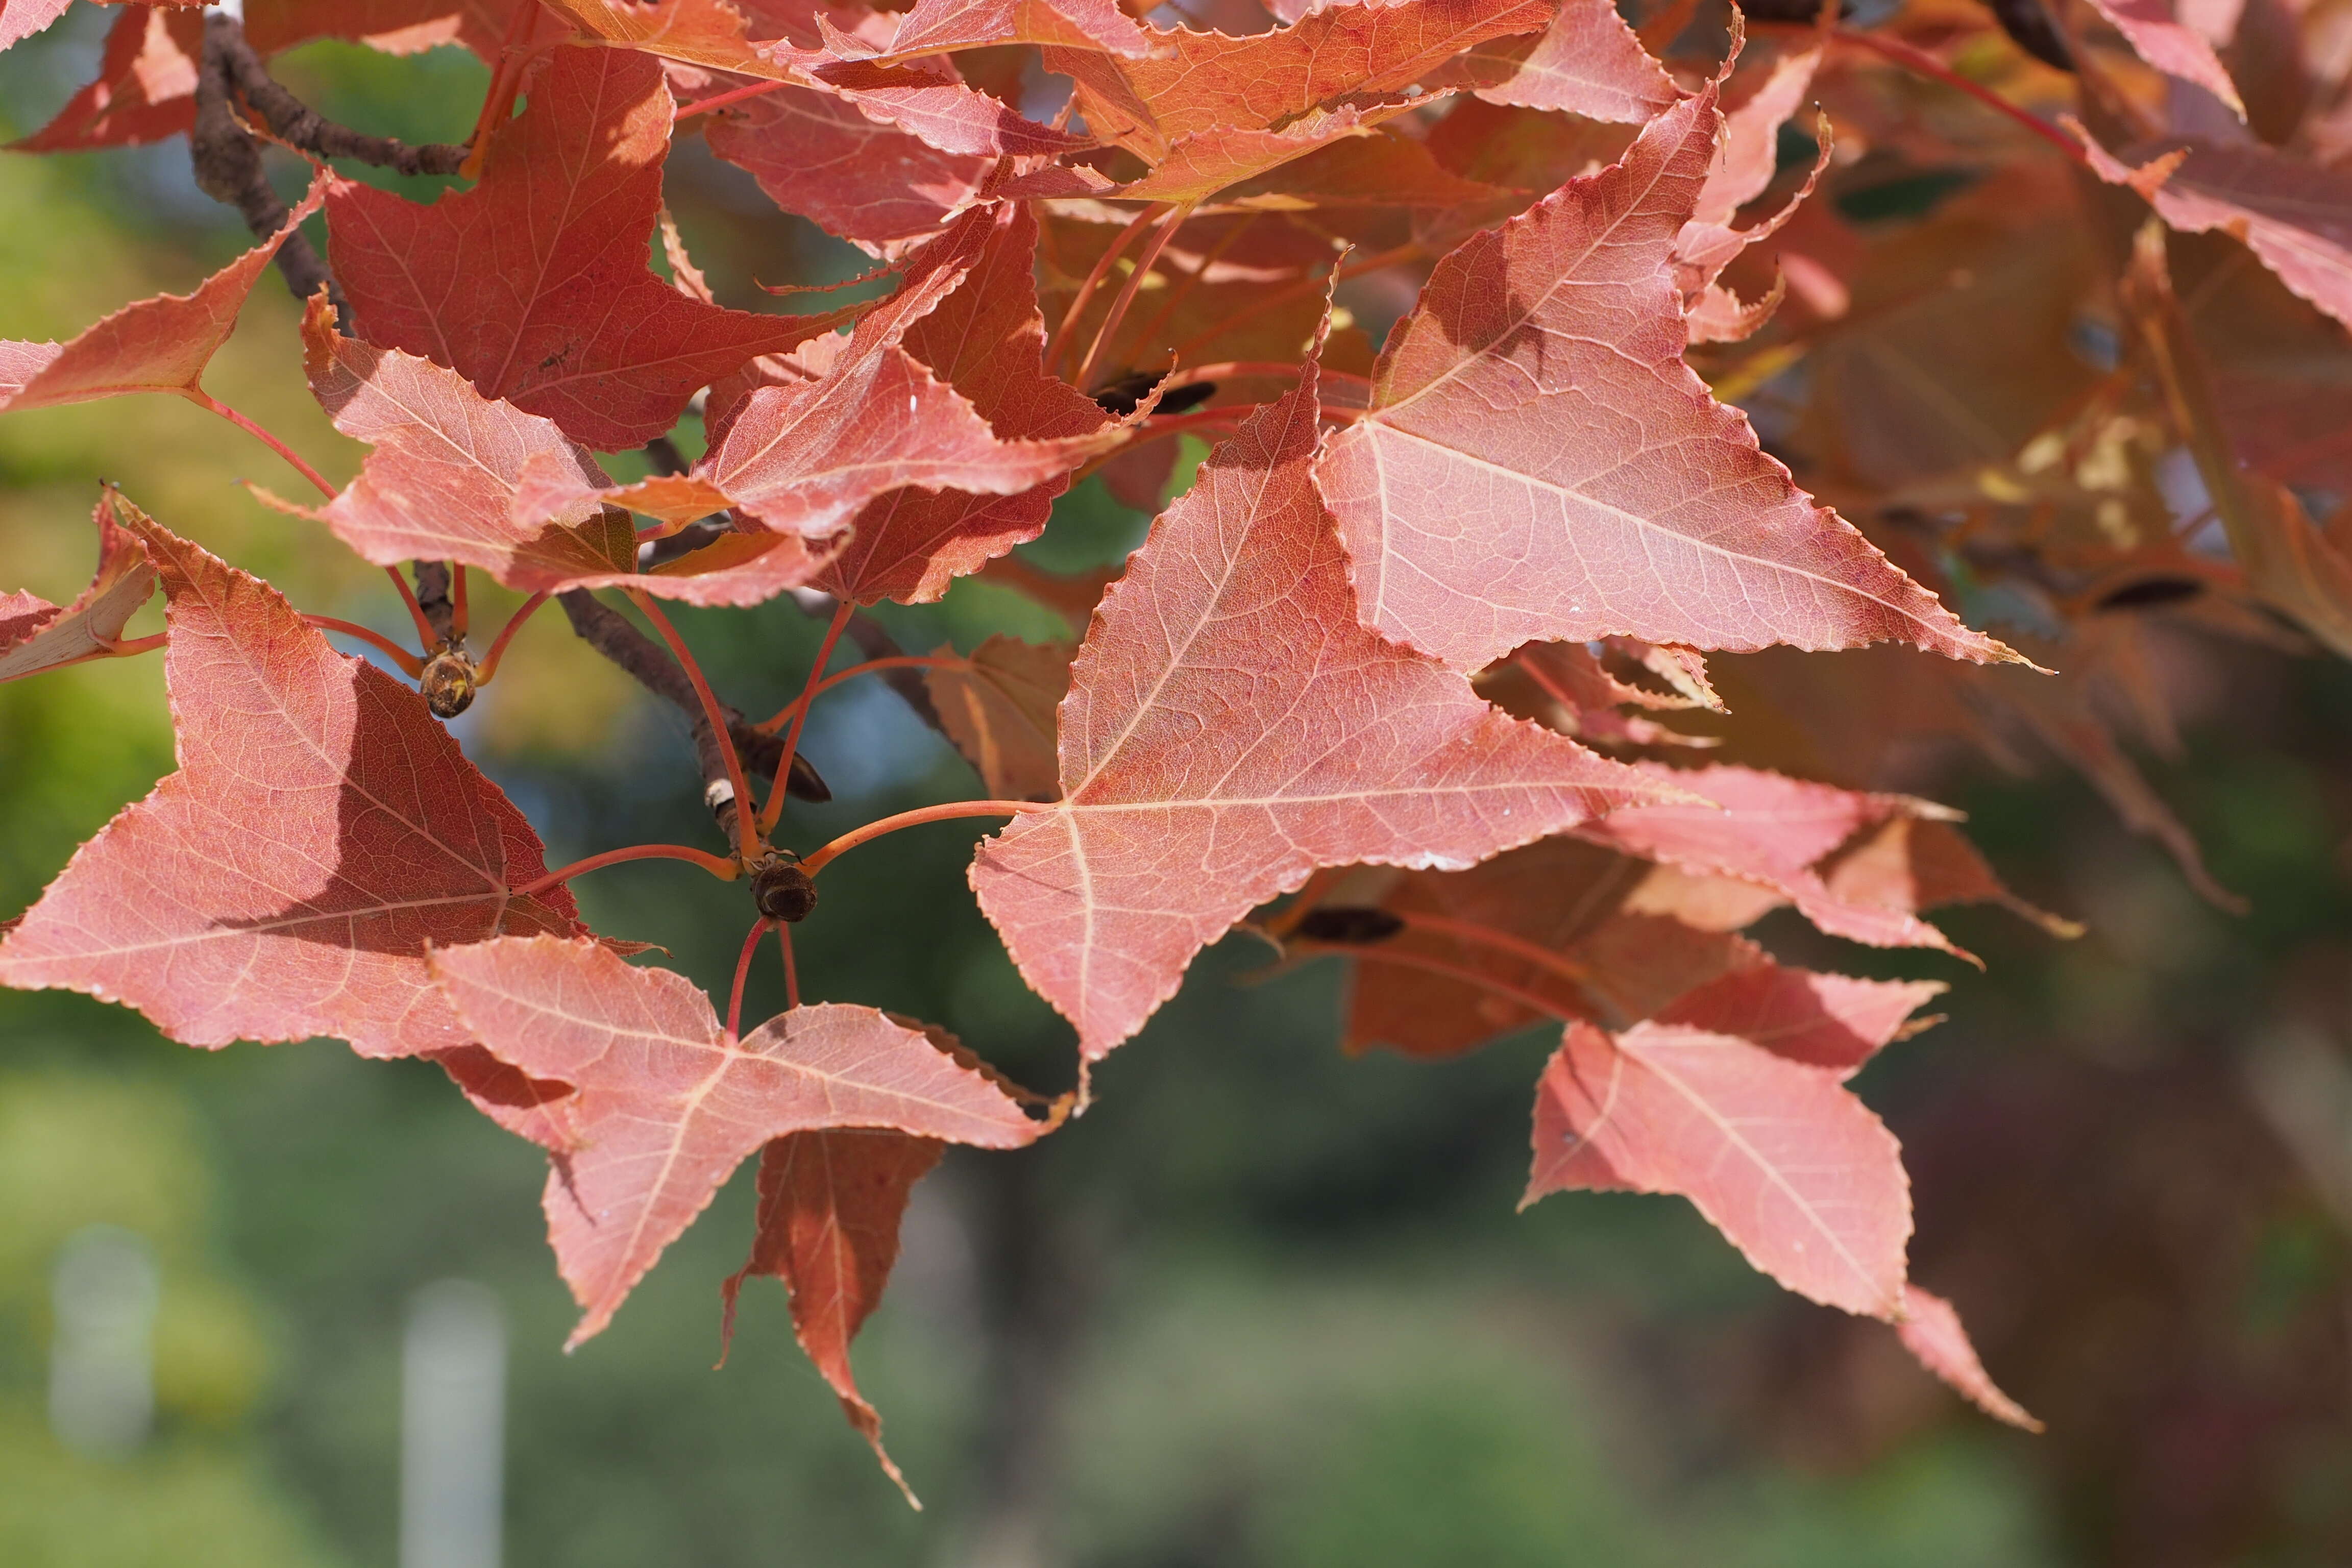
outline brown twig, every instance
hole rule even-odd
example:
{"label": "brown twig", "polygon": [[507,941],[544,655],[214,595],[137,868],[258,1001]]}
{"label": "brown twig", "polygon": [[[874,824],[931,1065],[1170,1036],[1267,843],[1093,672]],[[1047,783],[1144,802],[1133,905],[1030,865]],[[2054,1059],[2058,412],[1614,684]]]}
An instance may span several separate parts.
{"label": "brown twig", "polygon": [[[236,116],[232,92],[234,51],[247,48],[240,23],[216,12],[207,17],[196,94],[195,120],[191,133],[191,153],[196,184],[209,195],[237,209],[255,237],[265,239],[283,226],[289,212],[266,178],[257,141]],[[291,292],[299,300],[327,289],[340,318],[348,313],[323,261],[303,234],[289,235],[274,258]]]}
{"label": "brown twig", "polygon": [[463,163],[468,150],[459,145],[431,143],[411,146],[396,139],[365,134],[326,119],[272,78],[236,20],[215,15],[206,22],[206,57],[216,52],[227,79],[278,138],[289,145],[323,159],[347,157],[410,175],[454,174]]}
{"label": "brown twig", "polygon": [[455,640],[455,605],[451,596],[451,574],[446,563],[438,561],[416,561],[413,565],[417,602],[441,643],[446,646]]}
{"label": "brown twig", "polygon": [[[698,761],[715,820],[730,839],[734,837],[736,805],[728,779],[726,756],[703,713],[688,676],[669,653],[623,616],[600,602],[586,589],[572,589],[556,595],[575,632],[594,649],[687,716],[692,727]],[[782,738],[761,731],[730,704],[724,707],[728,728],[747,774],[772,781],[784,755]],[[821,802],[830,798],[830,790],[806,760],[795,757],[786,792],[797,798]]]}

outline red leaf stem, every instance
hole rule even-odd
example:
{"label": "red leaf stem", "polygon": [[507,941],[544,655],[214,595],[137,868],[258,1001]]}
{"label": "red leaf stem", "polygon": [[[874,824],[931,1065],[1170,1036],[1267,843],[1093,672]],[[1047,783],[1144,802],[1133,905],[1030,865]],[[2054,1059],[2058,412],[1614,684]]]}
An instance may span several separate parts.
{"label": "red leaf stem", "polygon": [[1017,816],[1054,809],[1051,803],[1015,801],[980,800],[947,803],[904,812],[873,821],[832,840],[802,860],[803,868],[813,877],[845,851],[902,828],[939,821],[974,816]]}
{"label": "red leaf stem", "polygon": [[420,677],[423,669],[423,661],[385,637],[365,626],[333,617],[305,614],[302,618],[310,625],[360,639],[386,653],[411,679]]}
{"label": "red leaf stem", "polygon": [[200,388],[188,388],[182,394],[199,406],[228,421],[259,439],[310,482],[330,500],[339,493],[315,468],[298,455],[278,437],[245,415],[215,399]]}
{"label": "red leaf stem", "polygon": [[726,1033],[729,1039],[740,1039],[741,1006],[751,963],[761,937],[773,922],[763,917],[755,921],[748,932],[734,972],[726,1022]]}
{"label": "red leaf stem", "polygon": [[793,701],[756,727],[763,732],[774,733],[817,695],[863,675],[896,668],[926,668],[956,669],[969,668],[971,661],[960,656],[945,655],[895,655],[862,662],[819,680]]}
{"label": "red leaf stem", "polygon": [[477,684],[488,684],[494,675],[509,645],[517,632],[529,618],[551,598],[551,593],[543,591],[531,595],[514,612],[490,646],[477,672]]}
{"label": "red leaf stem", "polygon": [[2077,164],[2087,164],[2087,156],[2080,145],[2061,130],[1957,71],[1923,49],[1897,38],[1840,27],[1831,34],[1838,41],[1868,49],[1896,64],[1960,91],[2000,113],[2063,152]]}
{"label": "red leaf stem", "polygon": [[760,829],[763,834],[772,831],[780,816],[793,762],[804,725],[810,700],[819,685],[826,667],[856,606],[845,598],[838,603],[811,667],[801,695],[794,707],[775,777],[760,816]]}
{"label": "red leaf stem", "polygon": [[1197,203],[1189,201],[1168,207],[1147,209],[1164,215],[1148,245],[1138,258],[1112,304],[1071,382],[1083,390],[1104,347],[1113,340],[1138,291],[1175,232],[1187,221]]}
{"label": "red leaf stem", "polygon": [[[733,741],[727,711],[717,700],[689,648],[652,598],[639,590],[629,589],[628,595],[654,625],[689,679],[725,762],[733,800],[738,804],[736,816],[739,853],[746,863],[754,857],[761,843],[761,826],[752,820],[751,802],[740,753]],[[789,761],[777,769],[780,781],[789,774]]]}
{"label": "red leaf stem", "polygon": [[594,855],[560,868],[513,892],[517,898],[532,896],[584,873],[615,864],[639,859],[658,858],[684,860],[698,866],[721,880],[733,880],[741,873],[738,862],[689,847],[662,844],[635,846]]}

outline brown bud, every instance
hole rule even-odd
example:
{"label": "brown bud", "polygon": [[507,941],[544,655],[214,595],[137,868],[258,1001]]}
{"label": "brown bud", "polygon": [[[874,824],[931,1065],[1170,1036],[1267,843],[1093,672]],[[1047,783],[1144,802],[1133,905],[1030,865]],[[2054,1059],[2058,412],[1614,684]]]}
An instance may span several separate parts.
{"label": "brown bud", "polygon": [[752,870],[751,888],[755,905],[763,917],[786,923],[796,923],[805,919],[816,906],[817,893],[814,880],[790,852],[772,852]]}
{"label": "brown bud", "polygon": [[462,649],[446,648],[432,657],[425,665],[418,686],[434,715],[446,721],[456,717],[469,708],[478,689],[477,669],[470,659]]}

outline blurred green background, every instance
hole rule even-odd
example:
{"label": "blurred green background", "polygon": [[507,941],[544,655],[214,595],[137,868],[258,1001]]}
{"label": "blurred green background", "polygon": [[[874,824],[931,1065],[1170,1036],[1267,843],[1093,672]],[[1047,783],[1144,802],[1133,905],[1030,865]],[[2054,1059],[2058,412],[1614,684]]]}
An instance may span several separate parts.
{"label": "blurred green background", "polygon": [[[891,1296],[857,1346],[859,1375],[927,1511],[908,1512],[793,1345],[781,1289],[750,1291],[732,1357],[718,1373],[718,1282],[742,1261],[751,1215],[746,1170],[588,1347],[558,1352],[573,1313],[540,1229],[541,1156],[472,1112],[436,1068],[362,1062],[331,1044],[192,1053],[126,1011],[68,994],[0,993],[0,1563],[49,1565],[391,1565],[396,1559],[401,1326],[414,1291],[453,1276],[495,1289],[511,1329],[506,1557],[520,1568],[663,1564],[1540,1565],[2329,1564],[2352,1560],[2351,1139],[2339,1106],[2352,1006],[2352,671],[2205,647],[2207,700],[2163,787],[2253,914],[2219,915],[2070,778],[1938,780],[2019,891],[2094,926],[2063,948],[2005,916],[1961,910],[1949,924],[1988,974],[1927,954],[1864,954],[1776,922],[1765,933],[1786,957],[1949,980],[1948,1022],[1868,1070],[1859,1086],[1907,1144],[1920,1210],[1916,1275],[1961,1306],[1997,1378],[2053,1428],[2035,1439],[1973,1416],[1907,1362],[1886,1331],[1781,1296],[1676,1201],[1570,1194],[1516,1215],[1539,1035],[1440,1067],[1339,1055],[1328,968],[1251,983],[1264,952],[1238,938],[1208,955],[1178,1001],[1098,1073],[1097,1108],[1034,1152],[951,1157],[919,1194]],[[399,630],[382,576],[236,486],[299,484],[269,453],[190,405],[150,397],[0,419],[0,584],[63,600],[87,577],[96,477],[312,610]],[[1069,1034],[1015,979],[963,887],[970,824],[899,835],[845,864],[800,940],[807,996],[875,1003],[942,1023],[1035,1087],[1067,1082]],[[459,732],[563,859],[622,842],[705,832],[682,720],[646,702],[544,615]],[[0,337],[62,337],[131,297],[190,285],[247,243],[231,217],[193,192],[178,142],[133,153],[0,160]],[[160,659],[105,661],[0,689],[0,913],[27,905],[79,843],[172,766]],[[45,1415],[54,1263],[66,1238],[97,1223],[145,1237],[161,1268],[154,1437],[128,1458],[85,1458],[58,1445]],[[840,798],[795,818],[800,840],[971,787],[964,766],[886,691],[856,686],[821,710],[805,743]],[[670,191],[690,243],[734,303],[758,301],[752,278],[846,276],[861,258],[772,210],[689,144]],[[349,122],[415,139],[463,137],[483,72],[449,49],[403,61],[315,45],[281,64],[297,89]],[[722,986],[747,915],[740,895],[663,865],[604,871],[581,889],[598,930],[664,942],[677,968]],[[207,383],[337,476],[357,464],[303,390],[294,306],[269,279]],[[753,711],[797,691],[818,628],[785,604],[678,618],[722,690]],[[106,15],[84,8],[0,60],[0,131],[21,134],[89,74]],[[906,647],[1057,629],[1021,600],[967,583],[936,608],[885,614]],[[1116,558],[1143,526],[1090,483],[1066,501],[1039,558],[1059,567]],[[772,963],[756,971],[749,1016],[782,1004]]]}

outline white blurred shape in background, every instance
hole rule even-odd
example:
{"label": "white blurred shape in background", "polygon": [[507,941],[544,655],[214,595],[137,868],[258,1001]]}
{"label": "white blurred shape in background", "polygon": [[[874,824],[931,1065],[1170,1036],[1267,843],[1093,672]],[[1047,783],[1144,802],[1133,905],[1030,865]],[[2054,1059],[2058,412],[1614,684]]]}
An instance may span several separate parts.
{"label": "white blurred shape in background", "polygon": [[411,1300],[404,1352],[400,1568],[497,1568],[500,1561],[506,1342],[503,1315],[494,1292],[472,1281],[451,1279],[426,1286]]}
{"label": "white blurred shape in background", "polygon": [[121,1227],[94,1224],[73,1233],[59,1250],[52,1285],[54,1323],[48,1405],[51,1428],[66,1447],[87,1457],[119,1460],[136,1451],[151,1434],[154,1410],[152,1340],[160,1290],[159,1270],[147,1240]]}

